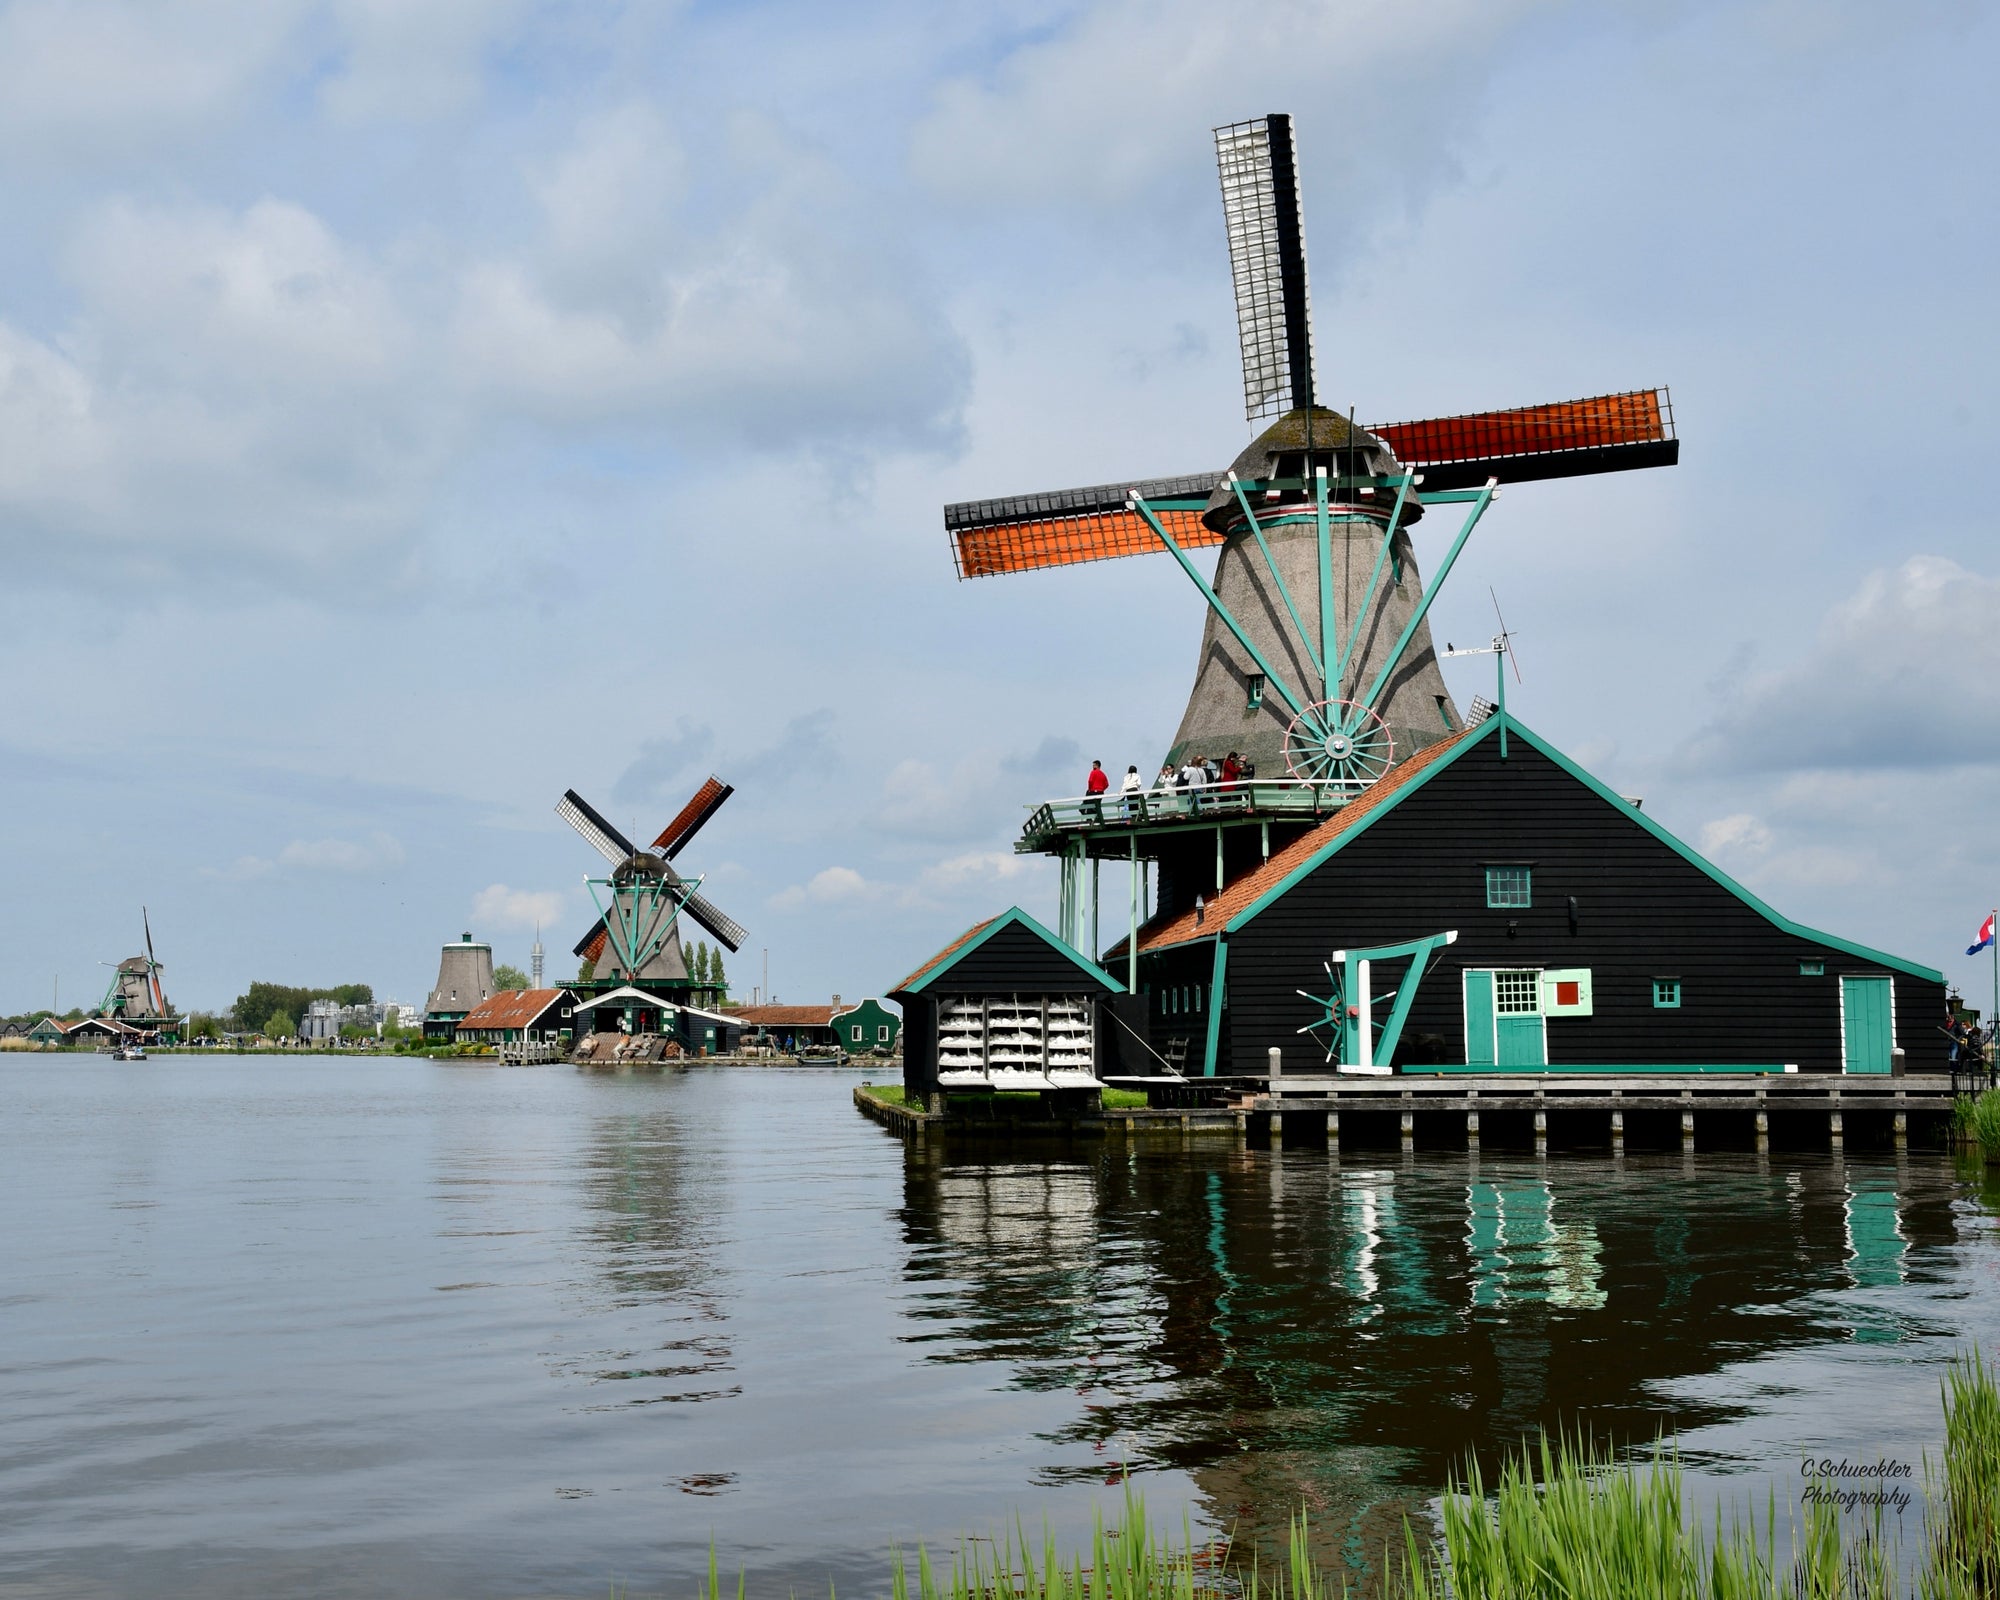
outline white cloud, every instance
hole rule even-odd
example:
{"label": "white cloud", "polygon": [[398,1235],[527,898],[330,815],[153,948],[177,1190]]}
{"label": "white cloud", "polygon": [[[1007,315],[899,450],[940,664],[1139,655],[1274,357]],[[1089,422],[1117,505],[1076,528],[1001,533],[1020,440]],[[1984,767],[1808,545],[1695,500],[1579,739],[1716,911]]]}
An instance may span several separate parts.
{"label": "white cloud", "polygon": [[474,923],[483,927],[509,929],[530,929],[557,925],[566,914],[570,897],[561,891],[516,889],[502,883],[494,883],[479,892],[473,902],[471,916]]}
{"label": "white cloud", "polygon": [[570,147],[527,173],[542,208],[542,230],[526,249],[473,262],[464,271],[453,329],[456,361],[467,387],[545,421],[571,426],[643,418],[762,449],[788,452],[805,444],[940,448],[954,443],[969,367],[962,343],[894,238],[865,224],[863,198],[820,154],[747,117],[730,125],[721,158],[729,173],[728,202],[695,213],[679,203],[681,154],[658,111],[637,103],[583,122]]}
{"label": "white cloud", "polygon": [[240,211],[113,202],[94,209],[68,250],[68,268],[87,309],[60,339],[37,338],[0,320],[0,545],[22,573],[101,579],[106,556],[120,559],[120,577],[161,581],[176,575],[297,578],[374,566],[392,572],[434,488],[444,458],[445,412],[388,276],[301,206],[264,199]]}
{"label": "white cloud", "polygon": [[1773,833],[1754,814],[1737,813],[1714,820],[1702,826],[1699,837],[1699,845],[1703,854],[1712,856],[1730,853],[1760,854],[1771,847]]}
{"label": "white cloud", "polygon": [[298,0],[260,0],[249,6],[226,0],[16,0],[0,9],[0,161],[31,154],[44,163],[52,153],[127,154],[163,137],[224,122],[239,109],[257,79],[277,62],[306,6]]}
{"label": "white cloud", "polygon": [[367,874],[399,866],[405,861],[405,853],[400,843],[391,835],[377,831],[364,840],[329,838],[310,841],[292,841],[278,855],[278,866],[308,871],[353,874]]}
{"label": "white cloud", "polygon": [[845,865],[823,869],[804,884],[791,886],[771,898],[772,908],[789,912],[815,908],[829,909],[887,905],[904,910],[949,908],[1001,889],[1016,893],[1020,886],[1048,876],[1047,864],[1042,858],[1019,856],[1010,851],[990,850],[959,853],[922,867],[911,880],[896,882],[871,879]]}
{"label": "white cloud", "polygon": [[269,878],[281,872],[325,873],[364,875],[401,867],[407,856],[399,840],[385,832],[377,831],[360,840],[331,837],[314,840],[294,840],[283,847],[274,859],[245,854],[236,858],[224,868],[202,868],[202,876],[232,882],[245,882]]}
{"label": "white cloud", "polygon": [[1916,769],[1993,762],[2000,747],[2000,581],[1981,576],[1942,556],[1916,555],[1895,569],[1870,572],[1852,595],[1829,611],[1813,650],[1794,664],[1745,680],[1729,705],[1691,741],[1686,756],[1699,770]]}
{"label": "white cloud", "polygon": [[487,51],[529,8],[526,0],[332,0],[332,16],[343,37],[341,66],[322,88],[322,102],[335,117],[351,121],[384,118],[431,118],[460,110],[479,96]]}
{"label": "white cloud", "polygon": [[[1274,0],[1251,17],[1238,7],[1187,0],[1112,0],[1076,9],[1064,25],[1034,32],[995,69],[945,82],[936,93],[934,110],[913,140],[912,164],[919,178],[940,193],[970,201],[1094,207],[1127,203],[1153,186],[1213,181],[1212,155],[1205,146],[1209,126],[1292,106],[1315,133],[1303,168],[1309,182],[1383,206],[1406,194],[1410,179],[1447,168],[1449,144],[1475,111],[1478,88],[1495,63],[1498,39],[1549,4],[1457,0],[1417,7],[1381,0]],[[1330,67],[1341,83],[1337,104],[1325,94]]]}
{"label": "white cloud", "polygon": [[804,884],[788,887],[772,897],[770,903],[776,910],[794,911],[810,907],[850,906],[879,900],[888,891],[881,885],[872,883],[855,870],[844,866],[833,866],[821,870]]}

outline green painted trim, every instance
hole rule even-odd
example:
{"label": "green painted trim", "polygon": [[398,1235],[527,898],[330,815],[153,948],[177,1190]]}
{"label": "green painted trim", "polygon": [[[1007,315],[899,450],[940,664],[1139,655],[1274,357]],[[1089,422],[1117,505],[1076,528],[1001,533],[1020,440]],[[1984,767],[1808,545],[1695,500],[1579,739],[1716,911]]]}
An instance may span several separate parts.
{"label": "green painted trim", "polygon": [[1209,1004],[1204,1076],[1212,1077],[1217,1074],[1220,1026],[1225,998],[1225,978],[1228,947],[1225,940],[1218,935],[1214,941],[1215,945]]}
{"label": "green painted trim", "polygon": [[[1902,973],[1942,984],[1946,980],[1939,970],[1797,923],[1781,914],[1630,803],[1518,720],[1510,720],[1508,730],[1597,794],[1782,931],[1856,957],[1880,963]],[[1360,837],[1382,817],[1394,812],[1405,800],[1487,738],[1493,736],[1502,718],[1489,718],[1359,823],[1341,833],[1225,924],[1225,933],[1240,929],[1354,839]]]}
{"label": "green painted trim", "polygon": [[[1787,1074],[1783,1064],[1648,1064],[1642,1065],[1553,1063],[1538,1067],[1501,1068],[1490,1065],[1442,1065],[1419,1068],[1399,1068],[1397,1074],[1401,1077],[1463,1075],[1487,1077],[1524,1076],[1536,1077],[1570,1075],[1762,1075],[1835,1077],[1839,1074]],[[1604,1105],[1571,1108],[1602,1111]],[[1726,1105],[1709,1109],[1738,1109]]]}
{"label": "green painted trim", "polygon": [[1059,950],[1089,976],[1101,982],[1114,993],[1127,993],[1125,984],[1096,964],[1071,945],[1016,906],[996,916],[979,935],[922,971],[896,993],[920,993],[940,974],[952,968],[1006,928],[1017,924],[1025,927]]}

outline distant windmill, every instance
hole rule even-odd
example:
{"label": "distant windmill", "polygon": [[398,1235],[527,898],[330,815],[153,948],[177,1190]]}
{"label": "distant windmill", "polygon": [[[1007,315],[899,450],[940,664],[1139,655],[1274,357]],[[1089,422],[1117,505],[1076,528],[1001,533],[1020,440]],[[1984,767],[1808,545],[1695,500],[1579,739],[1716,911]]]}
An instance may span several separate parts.
{"label": "distant windmill", "polygon": [[[1646,389],[1548,405],[1362,428],[1317,401],[1300,203],[1290,117],[1276,114],[1215,130],[1242,355],[1247,419],[1275,418],[1226,471],[956,504],[944,511],[960,577],[971,578],[1164,550],[1174,555],[1210,607],[1194,687],[1167,760],[1237,751],[1269,778],[1287,773],[1331,791],[1363,788],[1400,759],[1454,731],[1459,722],[1437,666],[1427,620],[1428,607],[1500,484],[1673,464],[1679,457],[1667,390]],[[1406,531],[1429,506],[1464,504],[1465,518],[1425,593]],[[1220,545],[1212,583],[1196,569],[1190,551]]]}
{"label": "distant windmill", "polygon": [[148,1030],[158,1030],[172,1021],[160,977],[163,967],[155,957],[148,910],[142,906],[142,924],[145,940],[145,955],[127,958],[117,964],[109,987],[99,1008],[100,1014]]}
{"label": "distant windmill", "polygon": [[568,790],[555,810],[613,867],[608,880],[590,880],[594,900],[600,885],[608,890],[597,922],[575,947],[574,954],[595,964],[597,977],[633,981],[687,981],[688,975],[678,930],[678,916],[684,912],[734,953],[748,937],[747,931],[698,893],[701,880],[683,878],[671,863],[734,790],[711,776],[653,842],[650,850],[640,850],[573,790]]}

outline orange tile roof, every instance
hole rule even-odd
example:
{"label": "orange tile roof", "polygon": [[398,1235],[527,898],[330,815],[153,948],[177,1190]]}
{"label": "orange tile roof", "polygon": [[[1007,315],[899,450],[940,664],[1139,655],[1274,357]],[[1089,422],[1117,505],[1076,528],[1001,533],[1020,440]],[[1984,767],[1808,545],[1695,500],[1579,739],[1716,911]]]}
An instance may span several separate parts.
{"label": "orange tile roof", "polygon": [[908,989],[927,973],[972,941],[998,920],[997,916],[983,920],[971,927],[923,963],[900,983],[891,988],[888,992],[891,996]]}
{"label": "orange tile roof", "polygon": [[[1141,929],[1141,955],[1219,934],[1237,916],[1339,836],[1351,830],[1393,801],[1410,783],[1478,730],[1473,726],[1429,746],[1391,770],[1317,828],[1283,848],[1206,900],[1200,923],[1192,909],[1162,921],[1158,919]],[[1104,957],[1108,961],[1124,952],[1123,939]]]}
{"label": "orange tile roof", "polygon": [[519,991],[506,991],[495,994],[466,1014],[456,1025],[459,1030],[524,1028],[532,1024],[562,993],[561,989],[547,988]]}
{"label": "orange tile roof", "polygon": [[801,1005],[773,1004],[735,1007],[728,1014],[734,1019],[746,1024],[762,1026],[830,1026],[835,1008],[830,1005]]}

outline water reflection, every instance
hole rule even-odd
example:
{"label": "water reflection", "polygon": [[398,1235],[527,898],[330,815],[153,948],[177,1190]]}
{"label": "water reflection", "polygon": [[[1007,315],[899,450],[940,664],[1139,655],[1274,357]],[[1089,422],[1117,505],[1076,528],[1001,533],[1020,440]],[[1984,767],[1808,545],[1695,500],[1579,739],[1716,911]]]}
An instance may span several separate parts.
{"label": "water reflection", "polygon": [[630,1329],[635,1339],[618,1347],[569,1352],[550,1358],[553,1370],[595,1383],[631,1384],[609,1404],[633,1405],[702,1402],[738,1395],[730,1340],[732,1283],[719,1246],[714,1185],[704,1182],[703,1142],[683,1127],[679,1102],[594,1120],[585,1143],[578,1194],[584,1203],[578,1237],[601,1324]]}
{"label": "water reflection", "polygon": [[1089,1401],[1067,1427],[1043,1434],[1042,1480],[1057,1483],[1123,1465],[1190,1472],[1217,1518],[1272,1530],[1300,1500],[1317,1509],[1346,1555],[1363,1558],[1397,1508],[1423,1500],[1474,1451],[1488,1467],[1528,1429],[1581,1424],[1626,1444],[1726,1420],[1743,1402],[1698,1397],[1699,1379],[1750,1353],[1945,1335],[1912,1300],[1884,1293],[1939,1265],[1958,1235],[1948,1163],[1709,1157],[1547,1162],[1439,1158],[1340,1162],[1318,1154],[1203,1150],[1199,1145],[1151,1152],[1124,1146],[1006,1158],[963,1148],[914,1152],[907,1163],[904,1228],[923,1341],[941,1362],[1006,1357],[1023,1387],[1075,1386]]}

